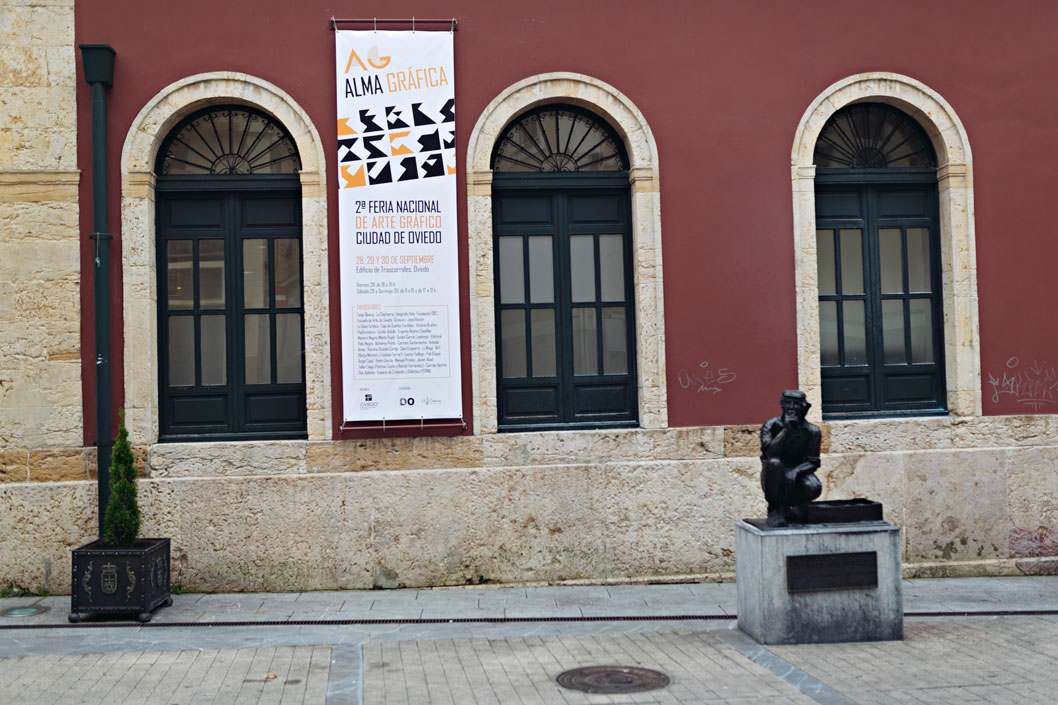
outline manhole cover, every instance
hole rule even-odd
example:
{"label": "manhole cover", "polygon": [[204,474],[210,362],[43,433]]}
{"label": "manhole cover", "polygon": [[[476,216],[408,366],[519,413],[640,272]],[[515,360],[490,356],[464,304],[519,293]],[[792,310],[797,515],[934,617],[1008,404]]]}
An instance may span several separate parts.
{"label": "manhole cover", "polygon": [[644,668],[624,666],[589,666],[565,671],[556,678],[559,686],[592,694],[618,694],[642,692],[666,687],[671,681],[664,673]]}
{"label": "manhole cover", "polygon": [[2,611],[0,615],[10,617],[21,617],[30,616],[42,613],[48,610],[48,607],[34,606],[30,606],[26,607],[21,607],[9,608]]}

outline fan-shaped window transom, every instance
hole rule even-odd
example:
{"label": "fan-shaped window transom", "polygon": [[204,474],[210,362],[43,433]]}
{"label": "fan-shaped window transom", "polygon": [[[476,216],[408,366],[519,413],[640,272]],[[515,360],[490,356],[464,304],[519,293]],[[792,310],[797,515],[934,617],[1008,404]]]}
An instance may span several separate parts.
{"label": "fan-shaped window transom", "polygon": [[814,163],[818,168],[851,168],[858,169],[935,167],[937,162],[934,150],[928,136],[918,123],[900,110],[881,103],[860,103],[843,109],[835,113],[824,126],[815,146]]}
{"label": "fan-shaped window transom", "polygon": [[603,172],[624,171],[628,170],[628,160],[621,139],[607,123],[586,110],[566,105],[548,105],[523,114],[511,123],[497,142],[492,161],[494,172]]}
{"label": "fan-shaped window transom", "polygon": [[268,115],[247,106],[214,106],[188,116],[170,132],[159,154],[156,171],[160,175],[221,175],[288,174],[296,173],[302,167],[295,143],[283,126]]}

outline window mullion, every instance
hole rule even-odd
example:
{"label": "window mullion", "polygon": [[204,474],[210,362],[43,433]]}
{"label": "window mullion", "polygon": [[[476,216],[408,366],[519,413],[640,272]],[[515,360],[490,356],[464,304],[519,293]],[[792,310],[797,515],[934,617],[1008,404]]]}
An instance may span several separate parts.
{"label": "window mullion", "polygon": [[592,236],[594,265],[594,284],[595,294],[594,311],[596,327],[596,377],[602,377],[605,371],[603,366],[604,360],[603,329],[602,310],[603,306],[601,289],[602,267],[600,252],[600,241],[599,232],[594,232]]}
{"label": "window mullion", "polygon": [[838,352],[838,366],[846,369],[844,317],[844,288],[841,263],[842,262],[840,229],[836,227],[830,231],[834,246],[835,290],[837,294],[836,301]]}
{"label": "window mullion", "polygon": [[240,354],[235,332],[241,319],[241,292],[236,291],[236,282],[241,281],[241,258],[238,253],[238,238],[231,221],[231,205],[230,197],[223,200],[227,212],[228,227],[223,235],[223,248],[225,259],[225,268],[223,285],[225,296],[225,328],[226,356],[225,393],[227,394],[226,413],[230,433],[238,430],[238,418],[235,405],[239,383],[238,372],[240,368],[236,363]]}
{"label": "window mullion", "polygon": [[904,325],[904,333],[905,365],[909,368],[913,363],[911,340],[912,336],[910,311],[911,291],[909,273],[909,262],[907,236],[907,226],[901,226],[901,259],[903,290],[902,312]]}
{"label": "window mullion", "polygon": [[882,308],[878,223],[878,189],[869,188],[864,191],[864,212],[866,216],[864,224],[865,311],[866,322],[868,383],[871,395],[870,406],[876,410],[884,406],[884,362]]}
{"label": "window mullion", "polygon": [[200,246],[201,238],[196,236],[192,240],[192,268],[193,298],[192,302],[193,328],[194,386],[202,387],[202,366],[201,351],[202,347],[201,324],[201,292],[200,279],[201,275],[200,264]]}
{"label": "window mullion", "polygon": [[552,197],[552,210],[555,226],[555,235],[559,257],[556,260],[556,333],[560,356],[558,365],[559,391],[561,398],[560,420],[565,423],[573,421],[574,391],[572,318],[572,280],[569,229],[567,221],[568,209],[567,196],[555,193]]}
{"label": "window mullion", "polygon": [[523,234],[521,239],[523,270],[522,278],[523,288],[523,304],[521,308],[524,312],[523,324],[526,367],[526,378],[531,379],[534,375],[534,370],[532,354],[532,335],[531,312],[532,308],[531,291],[531,284],[529,235]]}
{"label": "window mullion", "polygon": [[230,282],[232,298],[232,321],[229,329],[232,342],[231,371],[228,391],[229,395],[230,425],[233,432],[245,431],[246,415],[244,406],[245,373],[245,306],[244,273],[245,266],[242,243],[243,239],[238,219],[238,201],[235,194],[229,193],[224,200],[227,224],[227,240],[234,256]]}
{"label": "window mullion", "polygon": [[268,259],[268,290],[265,303],[268,307],[268,314],[270,357],[269,384],[276,384],[278,379],[276,302],[275,301],[275,266],[276,254],[275,249],[276,239],[274,234],[266,236]]}

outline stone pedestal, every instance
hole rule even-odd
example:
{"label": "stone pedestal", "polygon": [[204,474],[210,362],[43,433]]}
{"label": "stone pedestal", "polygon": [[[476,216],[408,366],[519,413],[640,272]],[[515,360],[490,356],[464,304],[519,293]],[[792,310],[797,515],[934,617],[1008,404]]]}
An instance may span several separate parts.
{"label": "stone pedestal", "polygon": [[903,636],[900,529],[882,520],[842,524],[793,525],[779,528],[765,527],[763,520],[741,520],[735,526],[738,627],[762,644],[831,643],[839,642],[901,640]]}

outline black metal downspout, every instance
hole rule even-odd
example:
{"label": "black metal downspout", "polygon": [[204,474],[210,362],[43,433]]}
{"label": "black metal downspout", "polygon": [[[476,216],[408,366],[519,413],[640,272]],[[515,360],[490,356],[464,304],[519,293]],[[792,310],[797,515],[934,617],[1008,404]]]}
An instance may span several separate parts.
{"label": "black metal downspout", "polygon": [[94,241],[95,263],[94,295],[96,371],[98,511],[99,535],[102,539],[104,517],[110,489],[109,469],[114,441],[111,423],[111,381],[109,267],[108,248],[112,236],[108,233],[107,136],[105,90],[113,84],[114,50],[107,44],[81,44],[82,60],[86,82],[92,86],[92,175],[93,197],[93,232],[90,237]]}

